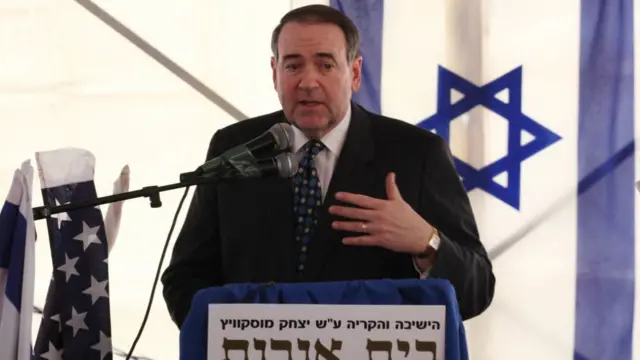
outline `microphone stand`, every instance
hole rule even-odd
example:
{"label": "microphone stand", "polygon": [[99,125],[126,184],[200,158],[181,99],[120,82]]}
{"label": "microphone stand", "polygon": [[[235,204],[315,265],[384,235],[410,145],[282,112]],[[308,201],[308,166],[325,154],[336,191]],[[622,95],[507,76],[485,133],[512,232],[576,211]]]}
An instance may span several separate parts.
{"label": "microphone stand", "polygon": [[151,208],[158,208],[162,206],[162,202],[160,197],[160,193],[165,191],[217,181],[225,177],[226,173],[219,173],[212,176],[201,176],[198,172],[194,172],[184,173],[180,175],[180,182],[162,186],[148,186],[138,190],[96,198],[91,200],[57,206],[42,206],[33,208],[34,221],[47,218],[54,214],[87,208],[110,203],[118,202],[131,199],[145,197],[149,198]]}

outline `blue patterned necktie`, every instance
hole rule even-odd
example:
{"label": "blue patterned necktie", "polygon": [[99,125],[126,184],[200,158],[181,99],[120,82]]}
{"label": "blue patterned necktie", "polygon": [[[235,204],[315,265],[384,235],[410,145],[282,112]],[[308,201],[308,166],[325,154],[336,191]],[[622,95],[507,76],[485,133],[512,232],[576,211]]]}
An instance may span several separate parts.
{"label": "blue patterned necktie", "polygon": [[293,177],[294,185],[294,199],[295,233],[294,233],[296,244],[299,248],[298,265],[298,271],[304,270],[307,253],[308,244],[314,229],[317,224],[317,215],[319,206],[322,204],[322,192],[314,158],[318,153],[324,149],[324,145],[319,141],[313,140],[306,143],[304,147],[304,155],[300,161],[298,171]]}

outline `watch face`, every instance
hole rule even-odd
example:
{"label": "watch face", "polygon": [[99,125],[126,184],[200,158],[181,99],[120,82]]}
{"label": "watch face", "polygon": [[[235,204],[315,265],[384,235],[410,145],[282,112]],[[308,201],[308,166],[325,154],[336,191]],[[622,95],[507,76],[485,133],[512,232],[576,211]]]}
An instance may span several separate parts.
{"label": "watch face", "polygon": [[416,257],[420,259],[424,259],[430,257],[433,253],[437,251],[440,244],[440,238],[438,230],[434,228],[434,230],[432,234],[427,247],[424,251],[423,253],[416,255]]}
{"label": "watch face", "polygon": [[441,238],[437,237],[431,240],[429,245],[435,250],[438,250],[439,244],[440,246],[440,239]]}

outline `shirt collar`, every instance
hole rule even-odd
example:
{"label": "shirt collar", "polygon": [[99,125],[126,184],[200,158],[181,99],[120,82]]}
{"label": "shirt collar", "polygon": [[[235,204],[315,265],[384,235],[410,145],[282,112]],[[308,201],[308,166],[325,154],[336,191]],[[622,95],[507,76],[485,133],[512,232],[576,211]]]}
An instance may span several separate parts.
{"label": "shirt collar", "polygon": [[[339,154],[344,144],[351,119],[351,107],[350,103],[345,116],[331,131],[324,135],[320,141],[324,144],[327,149],[335,155]],[[294,131],[293,152],[298,152],[309,140],[299,128],[293,126]]]}

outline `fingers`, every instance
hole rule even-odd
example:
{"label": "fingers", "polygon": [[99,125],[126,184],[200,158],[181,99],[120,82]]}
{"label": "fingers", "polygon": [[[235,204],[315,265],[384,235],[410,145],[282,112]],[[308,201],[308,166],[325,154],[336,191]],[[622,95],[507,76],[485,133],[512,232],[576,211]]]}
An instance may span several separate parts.
{"label": "fingers", "polygon": [[361,221],[333,221],[332,226],[335,230],[339,230],[353,232],[368,233],[372,230],[370,225],[365,222]]}
{"label": "fingers", "polygon": [[388,174],[386,178],[385,185],[387,196],[389,200],[400,200],[403,198],[402,197],[396,183],[396,177],[395,173],[392,172]]}
{"label": "fingers", "polygon": [[338,192],[335,199],[358,206],[362,208],[371,209],[376,209],[380,208],[385,204],[385,200],[378,199],[364,195],[345,192]]}
{"label": "fingers", "polygon": [[339,206],[331,206],[328,211],[333,215],[335,215],[356,220],[363,220],[370,221],[374,218],[376,213],[374,211],[366,209],[349,207]]}
{"label": "fingers", "polygon": [[355,237],[347,237],[343,239],[343,244],[347,245],[362,246],[376,246],[378,243],[377,238],[373,236],[367,235],[363,236]]}

